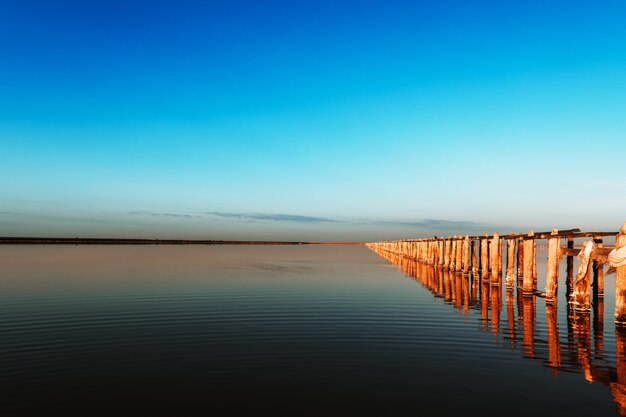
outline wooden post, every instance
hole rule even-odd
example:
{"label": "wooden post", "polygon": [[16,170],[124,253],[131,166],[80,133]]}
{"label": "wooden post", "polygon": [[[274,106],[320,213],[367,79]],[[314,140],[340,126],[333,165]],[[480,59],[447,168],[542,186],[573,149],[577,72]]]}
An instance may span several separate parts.
{"label": "wooden post", "polygon": [[463,260],[462,253],[463,243],[464,243],[460,235],[457,240],[455,268],[456,273],[457,272],[461,272],[462,270],[462,258]]}
{"label": "wooden post", "polygon": [[445,247],[444,250],[444,262],[443,267],[444,269],[448,269],[450,264],[450,248],[451,244],[450,235],[444,242]]}
{"label": "wooden post", "polygon": [[[570,300],[573,289],[573,268],[574,270],[573,263],[573,256],[568,254],[566,261],[566,300]],[[574,248],[574,239],[570,237],[567,240],[567,248],[571,250]]]}
{"label": "wooden post", "polygon": [[523,263],[523,290],[524,294],[531,294],[534,292],[533,269],[533,263],[535,256],[533,251],[534,245],[534,233],[531,229],[528,234],[528,238],[523,241],[524,250],[523,248],[524,256]]}
{"label": "wooden post", "polygon": [[507,255],[506,286],[508,289],[513,288],[515,279],[514,275],[515,257],[516,239],[507,239]]}
{"label": "wooden post", "polygon": [[463,258],[462,260],[463,270],[464,275],[469,273],[469,237],[467,234],[463,242],[463,250],[462,254]]}
{"label": "wooden post", "polygon": [[471,267],[473,277],[476,278],[478,273],[478,267],[476,249],[474,240],[472,240],[470,244],[472,269]]}
{"label": "wooden post", "polygon": [[501,257],[500,242],[499,233],[495,232],[491,241],[491,247],[490,259],[491,267],[491,278],[490,280],[492,285],[500,285],[501,275]]}
{"label": "wooden post", "polygon": [[[594,298],[604,297],[604,270],[603,266],[600,262],[593,260],[593,282]],[[603,247],[603,240],[601,236],[597,236],[593,238],[594,243],[597,248]]]}
{"label": "wooden post", "polygon": [[590,311],[590,274],[591,270],[589,267],[591,253],[593,249],[593,241],[586,241],[583,248],[578,256],[581,260],[581,261],[574,284],[573,301],[574,309],[580,311]]}
{"label": "wooden post", "polygon": [[456,270],[455,269],[456,257],[456,252],[457,240],[455,235],[451,242],[450,264],[449,269],[452,271]]}
{"label": "wooden post", "polygon": [[439,242],[439,264],[437,264],[441,267],[443,267],[445,263],[445,241],[444,239],[440,239]]}
{"label": "wooden post", "polygon": [[[611,262],[611,266],[616,267],[616,289],[615,287],[616,296],[615,319],[616,325],[626,326],[626,265],[617,266],[617,263]],[[623,226],[622,226],[616,239],[615,250],[610,253],[612,254],[618,254],[623,251],[626,244],[626,221]]]}
{"label": "wooden post", "polygon": [[524,243],[523,237],[518,238],[517,246],[518,244],[517,253],[517,273],[518,279],[523,278],[524,264],[524,248],[523,241]]}
{"label": "wooden post", "polygon": [[[559,263],[561,255],[560,242],[560,238],[556,237],[550,237],[548,244],[548,262],[547,267],[546,290],[546,302],[552,302],[556,301],[556,294],[558,283],[559,267]],[[551,233],[551,235],[558,235],[558,229],[554,228]]]}
{"label": "wooden post", "polygon": [[487,233],[483,233],[485,237],[481,241],[481,258],[480,262],[481,266],[481,280],[486,280],[489,276],[489,242],[487,237]]}

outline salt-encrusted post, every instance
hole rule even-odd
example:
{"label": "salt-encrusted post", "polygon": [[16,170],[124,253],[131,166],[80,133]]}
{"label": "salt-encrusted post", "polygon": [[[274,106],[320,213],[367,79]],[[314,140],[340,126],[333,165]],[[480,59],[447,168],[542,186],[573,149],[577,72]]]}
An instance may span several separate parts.
{"label": "salt-encrusted post", "polygon": [[501,259],[500,240],[499,235],[496,231],[492,236],[491,242],[490,249],[491,247],[490,258],[491,278],[490,280],[492,285],[499,285],[501,276]]}
{"label": "salt-encrusted post", "polygon": [[472,271],[473,279],[477,277],[478,271],[477,255],[476,250],[475,242],[476,241],[472,240],[470,245],[471,253]]}
{"label": "salt-encrusted post", "polygon": [[[604,275],[603,264],[599,262],[594,260],[593,263],[593,280],[594,298],[604,297]],[[603,247],[603,238],[600,236],[594,236],[593,240],[596,247],[599,248]]]}
{"label": "salt-encrusted post", "polygon": [[523,263],[523,292],[526,294],[532,294],[534,291],[533,268],[533,263],[535,256],[533,249],[534,249],[534,233],[531,229],[528,234],[526,239],[523,242],[524,249],[523,250],[524,256]]}
{"label": "salt-encrusted post", "polygon": [[518,244],[517,251],[517,273],[518,279],[523,278],[524,264],[524,246],[523,241],[524,243],[523,237],[519,237],[518,239],[517,246]]}
{"label": "salt-encrusted post", "polygon": [[[566,261],[566,299],[569,300],[571,296],[573,289],[573,257],[569,252]],[[574,247],[574,238],[570,237],[567,240],[567,246],[568,250],[572,250]]]}
{"label": "salt-encrusted post", "polygon": [[469,272],[469,262],[470,264],[469,257],[469,237],[467,234],[463,242],[463,254],[462,252],[463,259],[463,274],[468,274]]}
{"label": "salt-encrusted post", "polygon": [[456,254],[457,238],[455,235],[451,242],[450,262],[449,269],[452,271],[456,270],[455,269],[456,259]]}
{"label": "salt-encrusted post", "polygon": [[461,272],[462,270],[462,266],[463,258],[462,253],[464,242],[461,236],[459,236],[457,240],[456,254],[455,269],[456,272]]}
{"label": "salt-encrusted post", "polygon": [[550,237],[548,244],[548,262],[547,267],[546,290],[546,302],[552,302],[556,301],[556,292],[558,283],[559,267],[559,263],[561,255],[560,238],[555,236],[558,235],[558,231],[555,227],[550,234],[556,237]]}
{"label": "salt-encrusted post", "polygon": [[622,327],[626,326],[626,221],[621,228],[616,239],[615,249],[609,254],[609,262],[611,266],[616,268],[616,287],[615,289],[616,295],[615,320],[616,324]]}
{"label": "salt-encrusted post", "polygon": [[484,233],[484,237],[481,241],[481,258],[480,262],[481,266],[481,280],[486,280],[489,276],[489,242],[487,233]]}
{"label": "salt-encrusted post", "polygon": [[444,242],[445,247],[444,250],[444,263],[443,265],[444,269],[448,269],[450,264],[450,260],[451,240],[449,235],[448,237]]}
{"label": "salt-encrusted post", "polygon": [[580,264],[574,284],[573,297],[573,305],[575,310],[584,311],[590,311],[590,274],[591,270],[589,267],[591,253],[593,249],[593,241],[586,241],[578,256],[581,260]]}
{"label": "salt-encrusted post", "polygon": [[506,284],[506,288],[513,288],[515,279],[514,274],[515,258],[515,254],[516,244],[515,246],[516,239],[507,239],[507,255]]}

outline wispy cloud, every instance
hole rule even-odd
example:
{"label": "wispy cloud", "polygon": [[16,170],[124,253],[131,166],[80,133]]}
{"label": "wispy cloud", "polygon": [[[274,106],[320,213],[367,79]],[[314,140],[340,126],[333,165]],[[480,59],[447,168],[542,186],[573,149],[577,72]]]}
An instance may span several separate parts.
{"label": "wispy cloud", "polygon": [[307,223],[340,223],[339,220],[321,217],[299,215],[262,213],[248,213],[226,212],[206,212],[207,215],[220,218],[241,220],[264,221],[269,221]]}
{"label": "wispy cloud", "polygon": [[177,218],[201,218],[205,216],[182,213],[161,212],[141,211],[132,211],[128,214],[135,215],[142,215],[157,216],[161,216]]}

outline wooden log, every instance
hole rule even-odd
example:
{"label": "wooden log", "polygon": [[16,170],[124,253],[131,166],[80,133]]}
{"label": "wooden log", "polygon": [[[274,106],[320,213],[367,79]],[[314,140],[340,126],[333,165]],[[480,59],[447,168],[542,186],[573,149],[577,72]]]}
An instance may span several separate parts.
{"label": "wooden log", "polygon": [[532,243],[532,254],[533,252],[532,259],[532,264],[533,280],[533,284],[534,288],[537,288],[537,267],[536,258],[537,244],[537,240],[533,238]]}
{"label": "wooden log", "polygon": [[500,285],[501,275],[501,255],[499,233],[495,232],[491,240],[490,245],[491,250],[490,257],[490,262],[491,276],[490,281],[492,285]]}
{"label": "wooden log", "polygon": [[546,293],[545,297],[547,302],[555,302],[558,283],[559,269],[559,263],[561,254],[560,249],[560,238],[555,236],[558,236],[558,231],[555,227],[552,232],[553,237],[549,239],[548,248],[548,261],[547,266],[546,289]]}
{"label": "wooden log", "polygon": [[[489,276],[489,242],[486,238],[481,241],[481,258],[480,262],[481,270],[481,279],[486,280]],[[484,234],[487,236],[487,233]]]}
{"label": "wooden log", "polygon": [[445,262],[445,241],[444,239],[440,239],[439,242],[439,266],[442,267],[444,266]]}
{"label": "wooden log", "polygon": [[[611,264],[616,270],[616,286],[615,290],[616,294],[615,321],[616,325],[626,326],[626,265],[615,266],[615,264]],[[616,252],[626,246],[626,221],[620,230],[620,231],[616,239],[615,250]]]}
{"label": "wooden log", "polygon": [[515,276],[514,275],[515,259],[516,239],[507,239],[507,253],[506,262],[507,266],[506,273],[506,287],[510,289],[514,287]]}
{"label": "wooden log", "polygon": [[[593,260],[593,290],[594,298],[604,297],[604,271],[603,264],[597,260]],[[596,248],[603,248],[603,237],[595,237],[593,240]]]}
{"label": "wooden log", "polygon": [[[528,295],[533,293],[535,288],[533,278],[533,267],[535,255],[533,250],[534,248],[534,240],[527,239],[523,241],[523,254],[523,286],[522,286],[524,294]],[[532,230],[528,232],[528,236],[533,236],[534,232]]]}
{"label": "wooden log", "polygon": [[591,271],[589,267],[590,261],[590,255],[593,248],[593,241],[588,241],[584,243],[584,248],[579,255],[581,261],[574,284],[573,299],[573,306],[576,311],[590,311],[590,273]]}
{"label": "wooden log", "polygon": [[465,275],[469,273],[470,264],[469,251],[469,237],[470,236],[466,235],[464,241],[463,239],[462,262],[462,267],[463,265],[462,271]]}

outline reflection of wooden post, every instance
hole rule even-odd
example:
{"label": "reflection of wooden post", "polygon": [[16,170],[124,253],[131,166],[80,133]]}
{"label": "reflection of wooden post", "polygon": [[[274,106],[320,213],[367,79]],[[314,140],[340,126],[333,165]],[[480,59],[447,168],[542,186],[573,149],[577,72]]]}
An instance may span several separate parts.
{"label": "reflection of wooden post", "polygon": [[489,242],[487,236],[487,232],[483,235],[485,236],[481,241],[481,280],[487,279],[489,275]]}
{"label": "reflection of wooden post", "polygon": [[557,318],[557,310],[556,303],[548,303],[546,306],[546,321],[548,344],[548,364],[553,370],[553,374],[557,376],[561,363],[561,350],[558,331]]}
{"label": "reflection of wooden post", "polygon": [[593,376],[591,372],[591,358],[590,313],[588,312],[578,312],[574,315],[573,328],[577,343],[577,352],[579,367],[583,370],[586,380],[593,383]]}
{"label": "reflection of wooden post", "polygon": [[[593,261],[593,280],[594,298],[604,297],[604,274],[603,265],[597,261]],[[602,237],[598,236],[593,238],[594,244],[599,248],[603,247],[603,241]]]}
{"label": "reflection of wooden post", "polygon": [[[548,244],[548,262],[547,267],[546,290],[546,302],[554,302],[556,299],[556,292],[558,283],[559,267],[559,263],[561,254],[560,243],[560,238],[556,237],[550,237]],[[551,235],[557,235],[559,231],[555,228],[551,231]]]}
{"label": "reflection of wooden post", "polygon": [[516,330],[515,316],[514,307],[515,309],[514,301],[515,303],[515,298],[512,290],[507,290],[506,293],[507,315],[508,331],[508,337],[513,348],[516,344],[516,337],[515,328]]}
{"label": "reflection of wooden post", "polygon": [[[626,265],[616,266],[616,279],[615,288],[616,296],[615,319],[616,325],[626,325]],[[615,251],[617,251],[626,246],[626,221],[621,228],[616,238]]]}
{"label": "reflection of wooden post", "polygon": [[533,250],[534,248],[534,233],[531,229],[528,234],[528,238],[523,241],[524,250],[523,269],[523,290],[525,294],[530,294],[534,292],[533,271],[533,267],[535,255]]}
{"label": "reflection of wooden post", "polygon": [[626,328],[619,326],[615,330],[616,358],[616,381],[610,384],[611,391],[614,397],[619,415],[626,416]]}
{"label": "reflection of wooden post", "polygon": [[596,356],[601,357],[603,354],[604,347],[603,340],[603,329],[604,307],[604,299],[601,296],[594,301],[593,331],[594,339],[594,347]]}
{"label": "reflection of wooden post", "polygon": [[522,321],[523,325],[523,351],[525,356],[530,357],[534,357],[534,335],[535,313],[535,297],[526,295],[522,297],[523,307],[523,317]]}
{"label": "reflection of wooden post", "polygon": [[506,285],[507,288],[513,288],[515,279],[514,273],[515,261],[515,254],[516,244],[515,246],[516,239],[507,239],[507,256]]}
{"label": "reflection of wooden post", "polygon": [[499,334],[500,319],[501,303],[501,292],[500,288],[496,287],[490,289],[491,308],[491,325],[492,333],[495,335]]}
{"label": "reflection of wooden post", "polygon": [[578,256],[581,260],[581,261],[574,284],[573,303],[575,309],[582,311],[590,311],[590,274],[591,270],[589,267],[591,252],[593,248],[593,241],[586,241],[583,248]]}
{"label": "reflection of wooden post", "polygon": [[472,240],[470,245],[471,253],[472,270],[472,274],[474,278],[477,277],[478,271],[477,256],[476,251],[475,242],[476,241]]}
{"label": "reflection of wooden post", "polygon": [[462,254],[463,258],[462,262],[463,266],[463,271],[461,271],[465,274],[469,274],[469,237],[467,234],[463,242],[463,250]]}
{"label": "reflection of wooden post", "polygon": [[491,273],[491,285],[499,285],[501,276],[500,269],[501,271],[501,257],[500,242],[499,233],[495,232],[491,241],[490,265]]}
{"label": "reflection of wooden post", "polygon": [[[573,288],[573,257],[569,253],[566,259],[566,299],[569,300],[572,294]],[[571,251],[574,247],[574,239],[570,237],[567,240],[567,248]]]}
{"label": "reflection of wooden post", "polygon": [[481,312],[481,319],[484,331],[487,329],[488,318],[489,296],[490,286],[488,282],[484,281],[481,284],[480,290]]}

